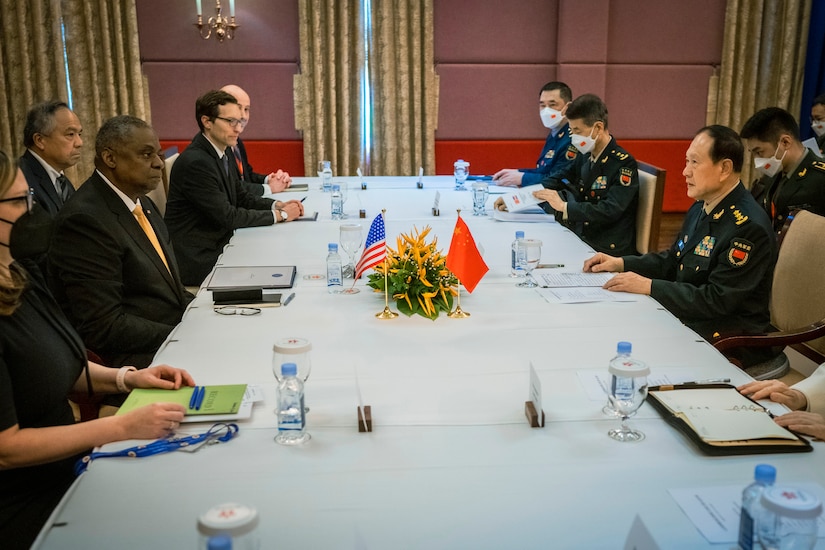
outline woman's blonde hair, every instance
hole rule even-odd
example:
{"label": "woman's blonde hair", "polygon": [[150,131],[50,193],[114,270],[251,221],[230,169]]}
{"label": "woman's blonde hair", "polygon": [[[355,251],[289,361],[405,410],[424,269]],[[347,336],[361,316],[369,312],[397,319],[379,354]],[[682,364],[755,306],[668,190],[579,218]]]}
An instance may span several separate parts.
{"label": "woman's blonde hair", "polygon": [[[25,272],[20,266],[12,265],[9,269],[9,275],[0,272],[0,315],[7,316],[12,314],[20,304],[20,298],[26,286],[26,277]],[[18,170],[17,161],[0,149],[0,197],[4,196],[12,186]]]}

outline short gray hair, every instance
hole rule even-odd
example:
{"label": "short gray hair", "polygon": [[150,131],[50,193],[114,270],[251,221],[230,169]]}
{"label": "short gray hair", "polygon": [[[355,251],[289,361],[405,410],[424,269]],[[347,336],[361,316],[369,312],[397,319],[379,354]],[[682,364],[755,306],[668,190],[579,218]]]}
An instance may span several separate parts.
{"label": "short gray hair", "polygon": [[147,128],[151,129],[150,125],[141,119],[130,115],[121,115],[108,119],[104,123],[98,131],[95,144],[95,152],[97,157],[100,157],[104,149],[118,150],[128,141],[135,129]]}
{"label": "short gray hair", "polygon": [[65,102],[57,100],[51,100],[34,105],[28,112],[23,134],[24,147],[31,148],[34,146],[34,134],[49,135],[54,131],[56,126],[55,113],[59,110],[64,108],[71,110]]}

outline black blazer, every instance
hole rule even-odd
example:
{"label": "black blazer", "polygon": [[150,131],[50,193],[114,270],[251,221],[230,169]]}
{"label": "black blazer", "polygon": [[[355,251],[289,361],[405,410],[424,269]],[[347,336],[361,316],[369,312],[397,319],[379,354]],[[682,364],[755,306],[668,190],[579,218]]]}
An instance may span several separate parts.
{"label": "black blazer", "polygon": [[31,152],[27,149],[25,153],[20,157],[20,167],[30,188],[34,191],[36,201],[46,210],[53,219],[56,216],[63,204],[63,200],[58,194],[52,181],[42,164],[35,158]]}
{"label": "black blazer", "polygon": [[55,232],[48,258],[50,286],[56,298],[89,349],[96,353],[110,366],[134,365],[140,367],[148,366],[160,345],[180,320],[186,307],[193,297],[181,283],[174,253],[163,221],[151,200],[145,197],[139,199],[144,211],[158,238],[172,273],[167,269],[132,213],[96,171],[64,206],[55,221]]}
{"label": "black blazer", "polygon": [[200,285],[213,267],[236,228],[271,225],[276,222],[272,209],[273,199],[253,196],[239,178],[232,151],[227,148],[226,152],[229,156],[229,175],[225,172],[223,163],[212,144],[199,132],[174,163],[170,177],[170,188],[165,217],[180,268],[182,281],[187,285]]}
{"label": "black blazer", "polygon": [[244,143],[240,138],[237,146],[244,174],[240,174],[240,179],[245,183],[245,187],[255,196],[262,196],[265,191],[263,187],[265,183],[266,175],[255,173],[252,167],[249,163]]}

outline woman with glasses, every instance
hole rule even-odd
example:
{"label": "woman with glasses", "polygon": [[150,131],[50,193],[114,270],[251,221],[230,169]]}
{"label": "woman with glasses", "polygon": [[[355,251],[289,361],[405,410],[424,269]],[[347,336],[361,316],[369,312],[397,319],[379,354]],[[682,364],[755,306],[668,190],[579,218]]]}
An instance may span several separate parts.
{"label": "woman with glasses", "polygon": [[3,548],[29,548],[49,515],[73,480],[73,465],[82,453],[93,447],[125,439],[152,439],[166,436],[177,428],[184,415],[184,407],[168,403],[148,405],[129,413],[76,424],[67,397],[74,392],[86,394],[127,392],[136,387],[173,389],[195,384],[188,372],[163,365],[137,371],[130,367],[118,370],[87,362],[84,346],[49,292],[33,257],[43,253],[48,245],[50,224],[42,218],[44,213],[33,201],[31,192],[21,171],[8,155],[0,150],[0,538]]}

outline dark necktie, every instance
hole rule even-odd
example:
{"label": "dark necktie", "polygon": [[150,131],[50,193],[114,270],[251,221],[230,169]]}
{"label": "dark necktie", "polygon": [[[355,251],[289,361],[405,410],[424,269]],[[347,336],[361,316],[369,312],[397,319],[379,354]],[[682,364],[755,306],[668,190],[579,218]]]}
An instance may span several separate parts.
{"label": "dark necktie", "polygon": [[58,188],[59,186],[61,199],[64,203],[74,193],[74,189],[71,183],[65,175],[61,174],[57,178]]}
{"label": "dark necktie", "polygon": [[229,162],[228,155],[225,153],[223,157],[223,162],[225,174],[228,178],[229,176]]}

